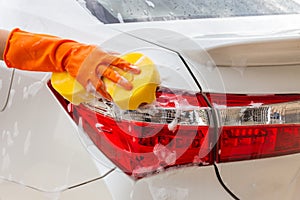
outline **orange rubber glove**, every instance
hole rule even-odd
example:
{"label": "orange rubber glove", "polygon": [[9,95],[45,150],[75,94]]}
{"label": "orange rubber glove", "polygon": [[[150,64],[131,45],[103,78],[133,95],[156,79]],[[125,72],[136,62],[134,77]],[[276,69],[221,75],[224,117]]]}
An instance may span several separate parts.
{"label": "orange rubber glove", "polygon": [[113,70],[113,67],[118,67],[125,71],[129,71],[135,73],[140,73],[140,70],[136,67],[116,56],[111,55],[103,51],[95,45],[86,45],[72,40],[64,39],[50,35],[30,33],[19,29],[15,29],[10,32],[3,55],[5,63],[9,67],[25,70],[35,71],[56,72],[60,72],[67,71],[72,76],[88,90],[90,91],[94,89],[98,92],[105,98],[111,100],[110,96],[107,92],[101,77],[105,77],[117,83],[121,86],[128,90],[132,89],[131,83],[126,79]]}

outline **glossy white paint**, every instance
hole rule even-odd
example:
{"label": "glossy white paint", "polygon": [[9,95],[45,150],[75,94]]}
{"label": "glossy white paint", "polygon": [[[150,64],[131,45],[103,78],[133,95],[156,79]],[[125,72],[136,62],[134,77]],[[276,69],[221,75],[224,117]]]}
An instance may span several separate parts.
{"label": "glossy white paint", "polygon": [[113,24],[107,25],[116,29],[124,31],[130,31],[145,28],[154,28],[163,29],[176,32],[195,40],[203,48],[208,49],[219,45],[223,45],[238,41],[249,41],[249,39],[258,40],[256,39],[277,38],[295,36],[299,35],[299,30],[300,26],[298,22],[300,17],[298,13],[294,15],[282,15],[262,16],[240,17],[216,18],[200,19],[177,21],[167,21],[143,23],[144,22],[137,23]]}
{"label": "glossy white paint", "polygon": [[299,199],[300,175],[300,154],[293,154],[295,155],[277,157],[265,159],[261,159],[249,161],[220,164],[218,166],[220,173],[227,187],[241,199],[250,200],[254,199],[267,200],[271,199],[276,200],[286,199],[293,200]]}
{"label": "glossy white paint", "polygon": [[[167,47],[181,52],[189,62],[191,69],[199,82],[203,91],[207,92],[230,93],[258,93],[262,94],[269,93],[299,93],[299,80],[297,76],[300,71],[299,65],[291,66],[285,66],[248,68],[248,61],[244,59],[236,59],[232,58],[230,67],[216,67],[213,58],[208,58],[203,50],[208,51],[215,48],[242,43],[276,40],[295,39],[300,39],[300,27],[299,23],[300,15],[285,15],[281,16],[242,17],[231,18],[215,19],[205,19],[181,21],[173,21],[145,23],[113,24],[109,26],[122,31],[137,32],[137,36]],[[144,28],[153,29],[161,29],[162,26],[166,35],[141,33],[135,30]],[[169,35],[175,35],[174,39],[169,38],[165,39]],[[173,34],[167,34],[169,30]],[[188,41],[188,45],[182,40]],[[266,52],[261,51],[262,55]]]}
{"label": "glossy white paint", "polygon": [[98,177],[104,175],[112,169],[112,167],[102,166],[103,171],[99,173],[98,169],[88,153],[81,143],[78,136],[78,129],[65,112],[46,85],[50,74],[22,72],[16,70],[7,107],[3,112],[0,112],[0,130],[1,136],[0,145],[1,149],[0,166],[0,179],[10,180],[41,190],[51,192],[59,191],[69,187]]}

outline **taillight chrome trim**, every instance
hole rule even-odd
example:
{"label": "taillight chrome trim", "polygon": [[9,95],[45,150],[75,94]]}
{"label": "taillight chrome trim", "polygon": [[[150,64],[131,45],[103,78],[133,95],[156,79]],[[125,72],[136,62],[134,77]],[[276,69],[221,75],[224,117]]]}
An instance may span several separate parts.
{"label": "taillight chrome trim", "polygon": [[[115,106],[111,106],[103,102],[96,105],[92,105],[88,103],[83,104],[84,106],[97,113],[113,118],[118,121],[124,120],[128,121],[141,122],[145,122],[161,124],[169,124],[174,123],[174,125],[178,125],[201,126],[209,126],[211,119],[211,108],[206,107],[200,109],[196,107],[191,107],[177,110],[177,108],[159,108],[154,106],[150,108],[151,107],[143,107],[137,110],[121,110]],[[155,112],[152,111],[155,109]]]}
{"label": "taillight chrome trim", "polygon": [[256,105],[240,107],[229,107],[223,108],[221,107],[217,109],[220,120],[223,126],[235,126],[252,125],[275,124],[300,124],[300,101],[292,101],[294,102],[276,103],[277,104],[262,105],[256,104]]}

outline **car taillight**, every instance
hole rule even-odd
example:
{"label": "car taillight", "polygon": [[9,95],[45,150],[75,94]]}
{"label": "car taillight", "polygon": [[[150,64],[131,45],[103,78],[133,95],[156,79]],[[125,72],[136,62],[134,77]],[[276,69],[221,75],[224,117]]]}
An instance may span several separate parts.
{"label": "car taillight", "polygon": [[[226,102],[215,102],[215,106],[221,123],[220,132],[220,136],[217,147],[218,151],[217,162],[224,162],[262,158],[278,156],[294,153],[300,153],[300,95],[289,95],[226,95]],[[211,94],[208,98],[218,99],[217,94]]]}
{"label": "car taillight", "polygon": [[239,161],[279,156],[295,153],[300,153],[300,94],[267,95],[251,95],[198,93],[194,94],[171,90],[163,88],[157,91],[157,98],[155,103],[143,106],[135,111],[121,110],[111,103],[98,100],[69,108],[65,100],[55,92],[49,82],[49,87],[75,121],[82,127],[97,147],[124,172],[136,178],[140,178],[171,167],[193,165],[209,165],[215,162],[220,163],[224,162]]}
{"label": "car taillight", "polygon": [[213,162],[211,150],[213,147],[210,137],[213,137],[213,131],[210,135],[211,115],[211,110],[208,106],[204,98],[201,94],[180,93],[167,90],[162,90],[157,92],[157,98],[155,103],[151,105],[146,105],[137,110],[131,111],[123,111],[108,103],[99,101],[91,103],[83,104],[73,107],[73,114],[76,121],[83,126],[83,128],[97,147],[112,161],[127,174],[132,175],[136,178],[142,177],[170,167],[182,165],[193,165],[210,164]]}

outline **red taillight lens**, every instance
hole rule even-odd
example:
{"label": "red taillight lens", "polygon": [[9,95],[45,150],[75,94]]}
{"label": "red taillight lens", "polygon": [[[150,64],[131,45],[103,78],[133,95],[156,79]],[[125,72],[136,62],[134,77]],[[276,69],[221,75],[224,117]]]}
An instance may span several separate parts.
{"label": "red taillight lens", "polygon": [[174,166],[183,165],[191,165],[212,164],[211,141],[213,134],[209,135],[211,115],[210,111],[202,95],[180,94],[180,95],[164,91],[157,92],[157,100],[155,104],[146,106],[136,111],[123,111],[119,110],[114,107],[107,107],[106,103],[89,104],[74,106],[74,116],[76,120],[82,124],[83,128],[98,148],[112,161],[121,169],[128,174],[138,178],[160,170]]}
{"label": "red taillight lens", "polygon": [[224,162],[241,160],[245,160],[269,157],[277,156],[294,153],[300,153],[300,125],[261,125],[259,126],[243,126],[239,127],[233,126],[227,126],[223,128],[221,136],[219,140],[219,147],[220,151],[219,156],[219,162]]}
{"label": "red taillight lens", "polygon": [[[248,95],[227,95],[227,101],[225,105],[221,105],[215,104],[221,122],[220,133],[221,133],[217,147],[218,149],[217,162],[223,162],[245,160],[270,157],[279,156],[294,153],[300,153],[300,95],[296,95],[258,95],[254,96]],[[216,101],[216,96],[212,95],[210,97],[213,97]]]}

